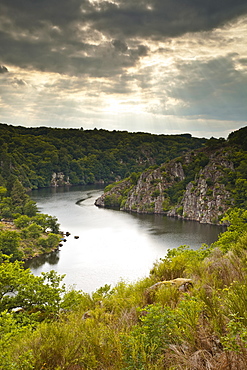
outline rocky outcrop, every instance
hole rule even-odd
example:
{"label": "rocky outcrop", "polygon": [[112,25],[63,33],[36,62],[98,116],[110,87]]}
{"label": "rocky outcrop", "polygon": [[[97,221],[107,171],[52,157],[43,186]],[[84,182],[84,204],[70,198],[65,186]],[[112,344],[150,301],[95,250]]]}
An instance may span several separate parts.
{"label": "rocky outcrop", "polygon": [[159,214],[166,213],[167,209],[167,197],[165,190],[173,186],[177,182],[185,180],[185,176],[181,162],[171,161],[168,165],[160,167],[156,169],[150,169],[142,173],[135,184],[129,178],[121,182],[115,186],[109,191],[105,192],[101,197],[96,200],[95,205],[102,207],[111,207],[111,198],[113,202],[116,198],[121,200],[118,207],[122,210],[140,213],[155,213]]}
{"label": "rocky outcrop", "polygon": [[55,171],[52,175],[51,182],[51,186],[54,187],[62,186],[67,185],[71,185],[70,182],[69,177],[64,175],[62,172],[55,173]]}
{"label": "rocky outcrop", "polygon": [[223,158],[220,155],[211,157],[208,165],[199,172],[194,181],[189,182],[187,186],[181,202],[171,209],[167,214],[169,216],[176,216],[191,220],[195,220],[204,223],[218,223],[220,216],[224,214],[233,204],[233,201],[231,197],[231,193],[227,191],[225,185],[221,183],[222,176],[224,176],[224,170],[229,169],[234,170],[233,163]]}
{"label": "rocky outcrop", "polygon": [[[233,163],[228,159],[228,155],[222,151],[207,153],[200,154],[198,160],[198,153],[190,153],[176,160],[173,160],[155,169],[150,169],[142,173],[136,181],[134,182],[129,178],[115,185],[96,200],[96,205],[102,207],[116,207],[121,210],[142,213],[147,213],[166,214],[169,216],[198,221],[202,223],[219,223],[220,218],[228,209],[234,205],[230,191],[227,190],[222,178],[224,178],[225,171],[234,171]],[[188,180],[192,177],[192,181]]]}
{"label": "rocky outcrop", "polygon": [[180,162],[171,161],[169,166],[164,167],[164,166],[158,168],[154,170],[150,170],[142,173],[137,183],[133,188],[126,200],[126,202],[122,205],[121,210],[132,211],[140,213],[165,213],[164,204],[166,198],[165,193],[165,189],[169,188],[177,181],[182,181],[185,177],[182,165]]}

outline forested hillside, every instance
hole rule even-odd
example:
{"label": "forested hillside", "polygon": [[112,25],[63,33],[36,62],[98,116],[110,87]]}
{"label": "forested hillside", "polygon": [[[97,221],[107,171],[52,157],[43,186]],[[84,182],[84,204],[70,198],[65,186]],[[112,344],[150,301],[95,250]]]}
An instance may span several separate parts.
{"label": "forested hillside", "polygon": [[147,169],[143,172],[133,173],[127,178],[114,184],[108,185],[105,189],[105,193],[96,201],[96,205],[104,207],[116,208],[127,211],[142,213],[159,213],[207,223],[218,223],[229,208],[238,207],[246,209],[247,205],[247,155],[246,146],[247,128],[244,128],[229,135],[227,141],[213,138],[207,141],[204,147],[196,150],[189,151],[183,155],[154,168]]}
{"label": "forested hillside", "polygon": [[50,186],[69,184],[92,184],[98,182],[107,183],[122,179],[134,172],[142,171],[152,165],[157,165],[183,154],[186,150],[202,147],[207,139],[192,138],[190,134],[178,135],[154,135],[146,133],[129,133],[125,131],[90,130],[50,128],[43,127],[35,128],[27,128],[4,124],[0,124],[0,185],[5,185],[10,191],[14,180],[17,176],[24,186],[31,189]]}

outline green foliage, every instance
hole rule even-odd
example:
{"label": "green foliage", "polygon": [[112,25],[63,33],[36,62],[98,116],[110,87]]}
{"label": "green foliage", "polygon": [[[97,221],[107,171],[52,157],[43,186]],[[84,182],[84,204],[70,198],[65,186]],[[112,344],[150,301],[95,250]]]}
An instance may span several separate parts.
{"label": "green foliage", "polygon": [[178,209],[177,207],[176,213],[177,211],[177,214],[182,216],[183,214],[183,208],[181,205]]}
{"label": "green foliage", "polygon": [[163,211],[166,212],[170,209],[170,198],[168,197],[166,197],[162,204]]}
{"label": "green foliage", "polygon": [[153,191],[151,195],[153,198],[157,198],[160,194],[160,191],[157,189]]}
{"label": "green foliage", "polygon": [[138,174],[134,172],[130,175],[130,180],[133,185],[136,185],[138,180],[140,176],[140,173]]}
{"label": "green foliage", "polygon": [[11,350],[13,346],[17,339],[17,338],[22,337],[31,333],[31,329],[27,326],[22,326],[21,328],[13,314],[6,311],[0,312],[0,349],[1,347],[0,356],[0,366],[1,370],[30,370],[34,369],[31,363],[32,361],[32,356],[31,351],[25,352],[21,354],[17,364],[11,355]]}
{"label": "green foliage", "polygon": [[247,138],[246,132],[247,134],[247,128],[245,127],[233,132],[229,135],[228,140],[231,145],[241,145],[241,147],[245,150],[247,150],[247,141],[246,136]]}
{"label": "green foliage", "polygon": [[106,196],[104,200],[105,207],[108,208],[115,208],[119,209],[123,198],[121,195],[119,195],[112,193],[114,194],[108,195]]}
{"label": "green foliage", "polygon": [[52,314],[57,314],[59,310],[62,298],[61,295],[65,288],[59,286],[64,276],[58,276],[53,270],[48,273],[42,273],[42,277],[34,276],[29,270],[25,270],[20,262],[17,261],[13,262],[9,262],[8,260],[4,260],[0,265],[0,311],[9,310],[20,306],[23,310],[23,315],[32,313],[33,312],[38,312],[40,314],[32,317],[41,320],[48,317]]}
{"label": "green foliage", "polygon": [[49,230],[53,233],[58,234],[59,232],[59,223],[57,222],[58,220],[55,216],[51,216],[46,214],[36,214],[33,218],[32,216],[32,221],[38,225],[42,227],[43,232],[47,232]]}
{"label": "green foliage", "polygon": [[234,314],[230,316],[230,320],[227,324],[227,334],[221,337],[222,343],[224,347],[227,351],[230,351],[240,353],[247,348],[247,328],[242,319],[243,318],[238,315]]}
{"label": "green foliage", "polygon": [[150,272],[150,275],[157,281],[174,279],[180,277],[185,277],[194,273],[198,270],[201,264],[202,260],[208,256],[210,252],[210,248],[206,245],[197,250],[192,250],[187,246],[185,245],[168,251],[166,257],[155,263],[153,267]]}
{"label": "green foliage", "polygon": [[22,215],[20,216],[14,220],[14,223],[17,228],[22,229],[28,226],[31,222],[31,218],[29,216],[25,215]]}
{"label": "green foliage", "polygon": [[12,261],[16,259],[20,260],[23,256],[23,255],[19,249],[20,242],[19,244],[20,239],[19,234],[15,231],[10,231],[6,230],[4,231],[0,231],[0,252],[9,256],[11,256],[10,257]]}
{"label": "green foliage", "polygon": [[179,181],[179,182],[174,184],[169,188],[167,189],[167,193],[169,197],[171,204],[175,205],[176,204],[181,200],[183,196],[185,191],[186,181],[182,180],[184,181]]}
{"label": "green foliage", "polygon": [[31,224],[27,226],[27,227],[23,229],[23,234],[24,232],[26,237],[35,238],[35,239],[39,237],[41,235],[42,231],[42,227],[38,225],[35,223],[31,223]]}
{"label": "green foliage", "polygon": [[134,185],[137,181],[139,172],[144,170],[152,164],[159,165],[183,153],[184,149],[193,149],[202,147],[206,140],[180,135],[156,135],[145,133],[129,133],[125,131],[89,130],[72,129],[34,128],[15,127],[10,125],[0,124],[0,136],[4,143],[0,149],[0,158],[2,165],[0,172],[7,182],[6,188],[11,191],[13,183],[17,179],[27,188],[49,187],[53,173],[63,173],[72,184],[91,184],[102,180],[106,183],[114,182],[118,178],[123,178],[132,173],[137,173],[131,177]]}
{"label": "green foliage", "polygon": [[59,235],[51,233],[49,233],[48,236],[44,237],[40,237],[37,241],[37,244],[43,248],[44,249],[49,251],[58,246],[60,239]]}
{"label": "green foliage", "polygon": [[141,324],[133,327],[130,333],[122,336],[123,358],[124,365],[123,369],[136,369],[140,370],[149,369],[158,369],[158,366],[162,366],[164,350],[173,342],[175,338],[173,334],[176,327],[175,316],[170,308],[158,306],[150,305],[140,312],[144,314],[140,318]]}
{"label": "green foliage", "polygon": [[7,189],[5,187],[1,186],[0,187],[0,199],[7,193]]}
{"label": "green foliage", "polygon": [[229,225],[226,232],[222,233],[219,237],[217,241],[212,245],[215,247],[219,247],[222,251],[226,252],[233,248],[240,239],[247,231],[247,210],[239,209],[236,208],[227,212],[224,218],[222,218],[222,222],[223,222]]}

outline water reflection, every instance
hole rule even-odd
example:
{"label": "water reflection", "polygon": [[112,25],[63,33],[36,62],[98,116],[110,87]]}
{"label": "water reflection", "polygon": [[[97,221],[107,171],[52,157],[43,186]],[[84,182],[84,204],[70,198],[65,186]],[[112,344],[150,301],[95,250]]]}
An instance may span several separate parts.
{"label": "water reflection", "polygon": [[37,257],[32,259],[25,262],[24,267],[27,268],[31,267],[32,269],[36,269],[47,263],[50,265],[56,265],[59,261],[59,251],[55,251],[48,254],[43,254]]}

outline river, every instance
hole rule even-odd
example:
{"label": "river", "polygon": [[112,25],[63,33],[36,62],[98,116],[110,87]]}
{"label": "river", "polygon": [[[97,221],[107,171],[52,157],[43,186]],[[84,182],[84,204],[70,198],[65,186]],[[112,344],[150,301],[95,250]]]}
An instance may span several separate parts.
{"label": "river", "polygon": [[[137,215],[114,210],[98,208],[94,205],[95,199],[101,195],[103,190],[99,188],[87,186],[75,186],[77,187],[55,188],[43,189],[31,192],[31,197],[37,204],[39,211],[57,217],[62,231],[71,233],[58,252],[36,258],[29,262],[29,266],[35,275],[52,270],[56,271],[60,274],[66,274],[64,281],[67,287],[72,287],[89,293],[106,284],[113,286],[121,280],[128,282],[134,282],[148,275],[153,263],[166,255],[167,250],[183,245],[187,245],[197,250],[203,243],[210,244],[216,240],[218,235],[224,229],[213,225],[206,225],[195,222],[181,220],[158,215]],[[75,236],[80,237],[75,240]]]}

